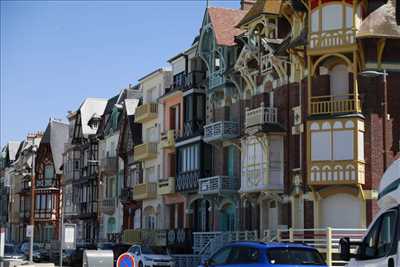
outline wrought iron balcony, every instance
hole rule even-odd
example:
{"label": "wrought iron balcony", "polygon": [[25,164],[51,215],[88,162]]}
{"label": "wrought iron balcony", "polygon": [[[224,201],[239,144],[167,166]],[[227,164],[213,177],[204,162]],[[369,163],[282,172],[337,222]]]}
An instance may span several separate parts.
{"label": "wrought iron balcony", "polygon": [[141,144],[134,147],[134,159],[138,161],[153,159],[157,157],[157,143],[143,143],[145,144]]}
{"label": "wrought iron balcony", "polygon": [[118,164],[117,157],[115,156],[109,156],[102,159],[101,158],[100,165],[100,171],[106,174],[114,174],[116,173],[118,168]]}
{"label": "wrought iron balcony", "polygon": [[45,189],[49,190],[53,189],[58,190],[59,188],[59,184],[57,179],[37,179],[35,182],[35,190]]}
{"label": "wrought iron balcony", "polygon": [[139,123],[143,123],[150,120],[155,119],[158,117],[158,104],[156,103],[147,103],[140,106],[136,109],[135,118],[135,122]]}
{"label": "wrought iron balcony", "polygon": [[192,120],[194,121],[190,121],[184,122],[184,127],[177,135],[177,142],[181,141],[182,140],[197,136],[202,135],[204,131],[204,121],[200,120]]}
{"label": "wrought iron balcony", "polygon": [[158,183],[158,194],[160,195],[164,195],[171,194],[175,193],[175,177],[168,177],[168,178],[164,180],[160,180]]}
{"label": "wrought iron balcony", "polygon": [[120,199],[121,203],[127,203],[133,200],[133,188],[129,188],[125,187],[127,188],[122,188],[120,196]]}
{"label": "wrought iron balcony", "polygon": [[[339,29],[317,32],[311,32],[309,35],[309,50],[315,50],[329,48],[333,48],[348,47],[352,45],[356,44],[355,31],[353,28],[349,28],[345,29]],[[315,53],[315,51],[311,51],[309,52]]]}
{"label": "wrought iron balcony", "polygon": [[352,93],[347,95],[342,95],[338,96],[332,95],[321,96],[311,97],[310,110],[310,114],[313,115],[336,114],[337,113],[355,113],[361,112],[361,104],[359,99],[355,99],[355,97]]}
{"label": "wrought iron balcony", "polygon": [[148,183],[139,184],[134,186],[133,191],[133,200],[140,200],[151,199],[156,198],[157,192],[157,183],[152,182],[148,182]]}
{"label": "wrought iron balcony", "polygon": [[239,136],[240,133],[239,124],[238,122],[228,121],[218,121],[204,126],[204,141],[207,142],[222,141],[235,138]]}
{"label": "wrought iron balcony", "polygon": [[175,145],[175,140],[177,136],[178,131],[177,131],[173,129],[168,130],[168,131],[161,134],[161,147],[164,148],[173,148]]}
{"label": "wrought iron balcony", "polygon": [[261,106],[257,108],[253,109],[246,108],[245,119],[245,127],[247,128],[255,126],[260,126],[264,124],[273,123],[277,123],[278,121],[278,116],[277,108],[271,107],[265,107],[262,103]]}
{"label": "wrought iron balcony", "polygon": [[35,209],[34,216],[36,221],[43,221],[52,220],[56,220],[58,216],[57,217],[57,213],[56,209]]}
{"label": "wrought iron balcony", "polygon": [[237,193],[240,187],[240,181],[237,177],[225,176],[212,176],[214,177],[210,177],[199,179],[199,194],[204,194],[202,195],[211,194],[222,194]]}
{"label": "wrought iron balcony", "polygon": [[209,88],[207,89],[212,90],[214,88],[219,86],[223,84],[224,82],[223,72],[221,71],[222,70],[218,71],[210,73],[209,80]]}
{"label": "wrought iron balcony", "polygon": [[97,202],[80,202],[78,206],[78,217],[82,219],[85,218],[95,217],[98,211],[97,208]]}
{"label": "wrought iron balcony", "polygon": [[189,73],[188,73],[186,78],[185,80],[185,84],[184,91],[192,89],[199,89],[204,86],[205,80],[206,77],[205,72],[199,71],[193,71]]}
{"label": "wrought iron balcony", "polygon": [[102,201],[102,212],[103,212],[110,215],[114,213],[116,206],[116,198],[107,198]]}
{"label": "wrought iron balcony", "polygon": [[176,192],[178,192],[197,191],[198,185],[198,180],[200,176],[200,171],[189,171],[191,172],[186,172],[180,173],[177,175],[176,184]]}

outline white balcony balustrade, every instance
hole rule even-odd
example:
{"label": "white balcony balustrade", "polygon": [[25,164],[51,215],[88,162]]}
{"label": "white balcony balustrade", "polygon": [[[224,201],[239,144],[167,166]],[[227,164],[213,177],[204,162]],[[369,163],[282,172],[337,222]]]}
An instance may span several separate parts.
{"label": "white balcony balustrade", "polygon": [[204,126],[204,141],[207,142],[222,141],[235,138],[239,136],[240,133],[239,124],[238,122],[230,121],[218,121]]}

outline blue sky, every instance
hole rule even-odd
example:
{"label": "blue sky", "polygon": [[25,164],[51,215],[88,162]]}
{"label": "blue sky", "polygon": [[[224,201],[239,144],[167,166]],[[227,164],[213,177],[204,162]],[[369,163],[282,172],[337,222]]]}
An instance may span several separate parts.
{"label": "blue sky", "polygon": [[[206,4],[206,0],[156,1],[147,0],[141,1],[7,1],[1,0],[1,107],[0,142],[3,146],[8,140],[23,140],[29,132],[44,130],[50,117],[66,120],[67,111],[77,109],[85,97],[100,97],[109,98],[128,86],[129,83],[136,84],[138,79],[157,68],[168,65],[167,60],[190,46],[193,39],[199,31]],[[240,0],[228,0],[222,1],[210,0],[208,5],[239,8]]]}

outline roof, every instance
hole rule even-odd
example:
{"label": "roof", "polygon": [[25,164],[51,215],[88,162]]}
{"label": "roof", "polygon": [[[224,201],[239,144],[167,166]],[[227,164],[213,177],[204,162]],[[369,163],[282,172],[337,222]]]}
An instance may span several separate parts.
{"label": "roof", "polygon": [[69,127],[68,124],[59,121],[51,120],[48,124],[43,137],[40,144],[49,144],[51,149],[52,156],[55,170],[58,175],[62,173],[61,167],[63,163],[64,144],[68,142]]}
{"label": "roof", "polygon": [[134,115],[139,104],[139,99],[126,99],[125,101],[125,105],[126,113],[129,117],[130,116]]}
{"label": "roof", "polygon": [[88,137],[89,135],[96,134],[97,129],[92,129],[88,124],[89,121],[95,113],[98,116],[102,116],[103,114],[108,101],[105,99],[91,98],[87,98],[82,104],[80,108],[81,119],[82,127],[82,133],[84,137]]}
{"label": "roof", "polygon": [[152,77],[154,75],[159,73],[171,71],[170,70],[167,66],[166,68],[159,68],[148,74],[137,80],[140,82],[142,82],[148,78]]}
{"label": "roof", "polygon": [[236,246],[246,246],[264,249],[267,248],[303,248],[316,249],[312,247],[305,244],[299,243],[295,243],[275,242],[269,242],[251,241],[244,241],[240,242],[234,242],[229,245]]}
{"label": "roof", "polygon": [[8,150],[9,160],[12,161],[16,160],[16,156],[19,148],[21,144],[21,142],[17,141],[9,141],[7,147],[8,145]]}
{"label": "roof", "polygon": [[396,13],[395,0],[388,0],[388,2],[377,9],[368,15],[362,22],[356,36],[358,38],[374,38],[378,37],[391,38],[400,38],[400,28],[397,24],[396,17]]}
{"label": "roof", "polygon": [[247,23],[263,14],[270,14],[279,15],[281,10],[283,0],[257,0],[257,1],[247,13],[243,18],[237,25],[239,27]]}
{"label": "roof", "polygon": [[236,45],[235,36],[240,35],[243,31],[235,27],[241,20],[245,15],[246,11],[238,9],[231,9],[223,8],[211,7],[207,9],[213,28],[217,44],[225,46],[232,46]]}

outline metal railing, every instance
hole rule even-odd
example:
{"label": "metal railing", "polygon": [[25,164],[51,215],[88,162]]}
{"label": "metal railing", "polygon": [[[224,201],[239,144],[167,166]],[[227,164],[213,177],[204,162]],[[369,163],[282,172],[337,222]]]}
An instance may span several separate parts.
{"label": "metal railing", "polygon": [[210,177],[199,179],[199,194],[213,194],[228,193],[232,193],[237,192],[240,187],[240,181],[237,177],[225,176],[212,176],[214,177]]}
{"label": "metal railing", "polygon": [[258,239],[258,235],[257,231],[235,231],[231,232],[193,232],[193,250],[195,254],[199,254],[204,257],[208,257],[214,252],[226,244],[230,242],[237,241],[245,241],[245,240],[249,241]]}
{"label": "metal railing", "polygon": [[310,114],[312,115],[327,114],[342,113],[361,112],[361,104],[359,99],[355,99],[355,96],[352,94],[348,94],[346,95],[339,95],[341,96],[330,95],[311,97]]}
{"label": "metal railing", "polygon": [[201,261],[201,256],[196,254],[175,254],[171,255],[175,262],[175,266],[178,267],[196,267],[200,265]]}
{"label": "metal railing", "polygon": [[223,140],[235,138],[240,134],[239,124],[238,122],[230,121],[218,121],[204,126],[204,141],[209,142],[218,140],[222,141]]}
{"label": "metal railing", "polygon": [[246,108],[245,126],[246,128],[251,127],[256,125],[260,125],[268,123],[277,123],[278,121],[278,115],[277,108],[271,107],[266,107],[265,108],[263,104],[258,108],[252,109]]}
{"label": "metal railing", "polygon": [[339,242],[342,237],[350,237],[354,241],[361,241],[365,233],[366,229],[356,229],[336,228],[326,227],[328,228],[306,229],[277,229],[277,236],[276,240],[279,242],[300,242],[305,243],[318,249],[321,254],[325,257],[326,262],[328,266],[339,265],[343,265],[346,263],[335,258],[338,258],[333,256],[340,253],[339,248]]}

